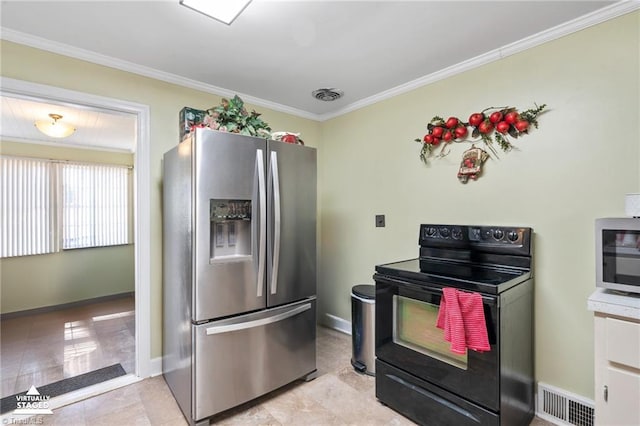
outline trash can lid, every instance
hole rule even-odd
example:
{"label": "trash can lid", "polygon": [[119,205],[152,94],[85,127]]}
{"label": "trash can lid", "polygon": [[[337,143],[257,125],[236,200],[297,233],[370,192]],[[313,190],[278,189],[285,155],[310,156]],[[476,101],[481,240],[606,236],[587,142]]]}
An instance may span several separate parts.
{"label": "trash can lid", "polygon": [[353,294],[362,298],[367,299],[371,299],[375,300],[375,286],[373,285],[355,285],[357,286],[353,286],[352,291]]}

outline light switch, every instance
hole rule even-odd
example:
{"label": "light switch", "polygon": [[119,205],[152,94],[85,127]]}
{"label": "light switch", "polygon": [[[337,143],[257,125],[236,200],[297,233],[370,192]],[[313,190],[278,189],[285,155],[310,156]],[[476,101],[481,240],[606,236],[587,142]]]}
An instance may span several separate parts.
{"label": "light switch", "polygon": [[385,215],[376,215],[375,218],[376,227],[385,227]]}

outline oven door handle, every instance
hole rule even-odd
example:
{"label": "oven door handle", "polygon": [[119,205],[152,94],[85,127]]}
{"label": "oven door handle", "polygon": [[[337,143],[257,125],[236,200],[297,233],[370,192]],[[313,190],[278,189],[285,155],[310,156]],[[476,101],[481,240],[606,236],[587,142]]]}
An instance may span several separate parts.
{"label": "oven door handle", "polygon": [[[377,274],[373,277],[377,281],[385,282],[394,285],[399,288],[408,287],[414,292],[419,293],[426,293],[442,297],[442,289],[447,286],[439,287],[430,286],[423,283],[419,284],[409,279],[406,280],[393,278],[388,276],[381,276]],[[486,304],[490,306],[499,306],[499,296],[486,296],[480,293],[483,300],[483,304]],[[459,290],[469,292],[473,292],[470,290],[456,288]]]}

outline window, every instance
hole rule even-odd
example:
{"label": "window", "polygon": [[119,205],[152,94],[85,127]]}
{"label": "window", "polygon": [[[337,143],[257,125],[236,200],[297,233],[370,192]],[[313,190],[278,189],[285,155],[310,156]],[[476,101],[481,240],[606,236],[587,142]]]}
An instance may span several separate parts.
{"label": "window", "polygon": [[62,249],[115,245],[128,243],[128,169],[124,167],[100,165],[74,164],[62,164],[63,234]]}
{"label": "window", "polygon": [[56,241],[54,233],[55,225],[55,212],[53,208],[55,195],[53,183],[54,173],[54,164],[45,160],[0,157],[0,198],[1,202],[0,215],[0,230],[2,235],[0,243],[0,257],[6,257],[50,253],[56,250]]}
{"label": "window", "polygon": [[95,247],[125,244],[129,243],[130,201],[130,170],[127,166],[62,162],[8,157],[0,157],[1,176],[0,195],[2,202],[0,224],[2,231],[0,257],[7,257],[49,253],[64,249]]}

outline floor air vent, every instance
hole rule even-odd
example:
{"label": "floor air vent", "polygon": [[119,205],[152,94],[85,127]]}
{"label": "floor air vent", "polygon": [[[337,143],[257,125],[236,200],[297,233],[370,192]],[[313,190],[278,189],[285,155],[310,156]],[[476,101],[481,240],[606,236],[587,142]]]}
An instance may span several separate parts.
{"label": "floor air vent", "polygon": [[537,415],[542,418],[560,425],[594,426],[594,406],[593,402],[563,390],[542,383],[538,383],[538,394]]}

